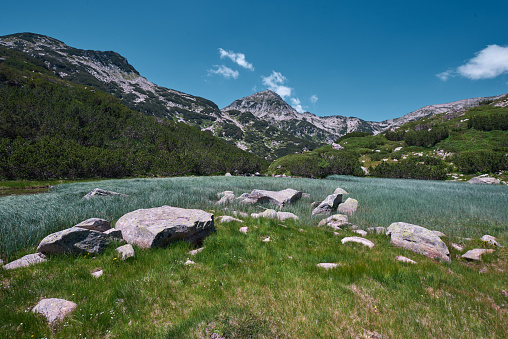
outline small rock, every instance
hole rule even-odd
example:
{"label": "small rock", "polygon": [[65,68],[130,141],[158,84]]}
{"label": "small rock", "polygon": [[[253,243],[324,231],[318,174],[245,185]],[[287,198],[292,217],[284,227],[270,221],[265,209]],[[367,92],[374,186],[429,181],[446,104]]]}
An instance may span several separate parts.
{"label": "small rock", "polygon": [[234,211],[231,213],[235,216],[237,216],[245,218],[249,217],[249,215],[247,213],[239,211]]}
{"label": "small rock", "polygon": [[339,266],[339,264],[335,263],[318,263],[317,266],[323,268],[327,270],[330,269],[335,268]]}
{"label": "small rock", "polygon": [[361,168],[365,175],[369,175],[369,172],[367,168],[363,166],[361,166]]}
{"label": "small rock", "polygon": [[96,218],[90,218],[74,226],[76,227],[102,232],[104,232],[112,228],[110,222],[104,219]]}
{"label": "small rock", "polygon": [[403,147],[401,146],[397,147],[393,150],[393,152],[397,152],[401,150],[402,150]]}
{"label": "small rock", "polygon": [[348,194],[348,192],[343,189],[339,187],[338,188],[337,187],[333,193],[334,194],[339,194],[343,195],[344,194]]}
{"label": "small rock", "polygon": [[221,216],[217,218],[220,223],[234,222],[233,221],[244,223],[242,222],[244,221],[230,216],[225,215],[227,216]]}
{"label": "small rock", "polygon": [[352,242],[359,243],[366,246],[370,248],[374,247],[374,243],[371,241],[367,239],[360,237],[355,236],[351,237],[348,237],[344,238],[341,240],[342,244],[349,243],[347,242]]}
{"label": "small rock", "polygon": [[491,253],[495,251],[492,249],[474,249],[467,251],[464,255],[463,253],[462,258],[479,261],[481,260],[481,256],[486,253]]}
{"label": "small rock", "polygon": [[416,264],[417,262],[413,260],[403,256],[397,256],[395,259],[398,261],[406,263]]}
{"label": "small rock", "polygon": [[483,175],[476,177],[475,177],[469,180],[468,183],[475,184],[500,184],[500,180],[492,177],[490,177],[486,174],[487,175]]}
{"label": "small rock", "polygon": [[295,214],[288,212],[277,212],[277,218],[282,221],[286,220],[287,219],[291,219],[298,220],[299,218]]}
{"label": "small rock", "polygon": [[249,227],[244,226],[246,227],[242,227],[238,230],[242,233],[247,234],[249,229],[247,228]]}
{"label": "small rock", "polygon": [[499,246],[501,245],[497,242],[495,237],[489,235],[485,235],[483,236],[482,236],[481,240],[490,244],[491,245],[495,246]]}
{"label": "small rock", "polygon": [[44,315],[49,323],[52,324],[59,320],[62,320],[67,314],[71,312],[77,307],[76,303],[62,299],[54,298],[48,299],[42,299],[32,310],[32,312],[37,313]]}
{"label": "small rock", "polygon": [[193,255],[193,256],[200,252],[204,250],[205,247],[203,247],[193,250],[189,251],[188,254]]}
{"label": "small rock", "polygon": [[445,237],[447,236],[443,233],[439,231],[433,230],[432,232],[436,235],[441,238],[441,237]]}
{"label": "small rock", "polygon": [[299,232],[304,232],[304,229],[299,229]]}
{"label": "small rock", "polygon": [[183,264],[186,265],[194,265],[195,263],[195,262],[189,259],[187,259],[187,261]]}
{"label": "small rock", "polygon": [[8,270],[17,268],[22,267],[26,267],[40,263],[46,261],[46,257],[44,254],[40,253],[34,253],[36,254],[32,254],[26,255],[19,259],[13,261],[3,266],[4,269]]}
{"label": "small rock", "polygon": [[340,194],[331,194],[324,200],[312,211],[312,215],[319,214],[325,214],[329,213],[333,210],[335,210],[342,201],[342,195]]}
{"label": "small rock", "polygon": [[98,278],[103,275],[103,270],[101,269],[97,269],[93,271],[92,270],[91,274],[93,277]]}
{"label": "small rock", "polygon": [[100,188],[96,188],[90,192],[83,197],[83,199],[88,199],[97,197],[114,196],[120,196],[124,197],[128,195],[101,189]]}
{"label": "small rock", "polygon": [[340,233],[335,231],[333,232],[335,236],[341,235],[340,234]]}
{"label": "small rock", "polygon": [[386,227],[375,227],[375,233],[378,234],[384,234],[382,235],[386,234],[387,230]]}
{"label": "small rock", "polygon": [[367,234],[367,232],[363,230],[353,230],[353,232],[354,232],[361,235],[362,236],[366,236]]}
{"label": "small rock", "polygon": [[235,196],[233,192],[231,191],[225,191],[218,194],[218,195],[220,198],[220,200],[215,203],[218,205],[222,205],[227,204],[234,201],[235,200]]}
{"label": "small rock", "polygon": [[269,236],[264,239],[263,238],[263,242],[270,242],[271,240]]}
{"label": "small rock", "polygon": [[251,217],[256,218],[262,218],[260,217],[266,218],[277,219],[277,213],[275,210],[271,209],[266,209],[264,212],[260,213],[253,213],[252,212]]}
{"label": "small rock", "polygon": [[112,238],[118,239],[119,240],[123,240],[122,235],[122,231],[115,228],[111,228],[104,232],[104,234],[109,236]]}
{"label": "small rock", "polygon": [[231,177],[232,176],[231,173],[227,172],[225,175],[225,177]]}
{"label": "small rock", "polygon": [[122,254],[122,256],[121,260],[125,260],[130,257],[134,257],[135,255],[134,249],[133,248],[131,244],[127,244],[116,248],[116,251],[120,254]]}
{"label": "small rock", "polygon": [[333,228],[337,230],[341,230],[341,226],[349,224],[348,223],[348,217],[345,215],[340,214],[336,214],[320,221],[318,225],[319,226],[323,226],[325,225]]}
{"label": "small rock", "polygon": [[351,215],[355,213],[357,209],[358,203],[357,199],[349,198],[343,203],[339,204],[337,211],[337,213],[342,214],[347,214]]}
{"label": "small rock", "polygon": [[463,251],[464,247],[460,245],[455,243],[451,243],[451,246],[458,251],[461,251],[459,252]]}

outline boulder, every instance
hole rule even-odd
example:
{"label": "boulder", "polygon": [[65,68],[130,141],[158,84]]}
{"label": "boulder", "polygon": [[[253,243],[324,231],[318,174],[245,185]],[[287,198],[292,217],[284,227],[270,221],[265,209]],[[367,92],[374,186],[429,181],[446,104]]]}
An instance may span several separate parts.
{"label": "boulder", "polygon": [[450,262],[450,253],[445,243],[435,234],[431,231],[423,227],[402,222],[396,222],[389,226],[386,234],[391,236],[391,243],[395,246],[404,248],[413,251],[413,252],[422,254],[430,258],[438,259]]}
{"label": "boulder", "polygon": [[104,274],[102,273],[104,273],[102,269],[95,269],[95,270],[91,272],[91,275],[96,278],[98,278]]}
{"label": "boulder", "polygon": [[475,184],[500,184],[500,180],[489,176],[488,174],[483,174],[485,175],[478,176],[473,178],[468,181],[468,183]]}
{"label": "boulder", "polygon": [[87,200],[91,198],[98,197],[103,196],[101,197],[108,196],[120,196],[124,197],[127,196],[127,195],[119,193],[106,190],[98,188],[96,188],[90,192],[83,197],[83,199],[87,199]]}
{"label": "boulder", "polygon": [[204,237],[215,231],[213,214],[197,209],[186,209],[168,206],[146,209],[140,209],[126,214],[119,219],[116,224],[116,228],[122,231],[122,235],[124,240],[131,244],[135,244],[142,248],[163,247],[174,241],[181,240],[185,240],[191,243],[200,243]]}
{"label": "boulder", "polygon": [[256,218],[262,218],[260,217],[266,218],[277,219],[277,213],[275,210],[271,209],[266,209],[264,212],[260,213],[253,213],[252,212],[251,217]]}
{"label": "boulder", "polygon": [[300,219],[294,214],[290,212],[277,212],[277,219],[283,221],[287,219],[292,219],[296,220]]}
{"label": "boulder", "polygon": [[462,258],[479,261],[481,260],[481,256],[486,253],[491,253],[495,251],[492,249],[474,249],[467,251],[464,255],[463,253]]}
{"label": "boulder", "polygon": [[397,256],[395,259],[398,261],[406,263],[417,264],[417,262],[409,258],[402,256]]}
{"label": "boulder", "polygon": [[336,188],[333,194],[342,194],[340,195],[348,194],[348,192],[343,189],[339,187],[337,188]]}
{"label": "boulder", "polygon": [[101,253],[113,239],[108,235],[102,232],[76,227],[72,227],[49,235],[41,241],[37,249],[38,252],[48,255],[53,254],[68,254],[91,253]]}
{"label": "boulder", "polygon": [[337,230],[340,230],[342,225],[347,225],[348,223],[348,217],[345,215],[340,214],[336,214],[320,221],[318,225],[319,226],[325,226],[325,225],[333,228]]}
{"label": "boulder", "polygon": [[44,315],[49,323],[52,324],[58,321],[63,319],[66,315],[74,310],[77,306],[77,304],[71,301],[68,301],[64,299],[52,298],[47,299],[42,299],[32,310],[32,312],[37,313]]}
{"label": "boulder", "polygon": [[318,262],[317,267],[320,267],[326,269],[326,270],[338,267],[340,265],[336,263],[319,263]]}
{"label": "boulder", "polygon": [[114,239],[122,240],[123,242],[122,234],[121,230],[119,230],[115,228],[111,228],[104,232],[104,234],[109,236],[110,237]]}
{"label": "boulder", "polygon": [[464,247],[460,245],[455,243],[451,243],[451,245],[455,250],[460,251],[460,252],[464,250]]}
{"label": "boulder", "polygon": [[342,202],[342,195],[340,194],[331,194],[324,200],[312,211],[312,215],[319,214],[326,214],[331,212],[331,211],[336,209],[338,205]]}
{"label": "boulder", "polygon": [[225,177],[231,177],[232,176],[231,173],[227,172],[225,175]]}
{"label": "boulder", "polygon": [[74,226],[86,229],[91,230],[102,232],[104,232],[112,228],[110,222],[104,219],[96,218],[90,218]]}
{"label": "boulder", "polygon": [[117,252],[122,255],[122,256],[121,260],[125,260],[130,257],[134,257],[135,256],[135,252],[134,249],[131,244],[127,244],[116,248],[116,252]]}
{"label": "boulder", "polygon": [[34,253],[36,254],[32,254],[26,255],[19,259],[13,261],[3,266],[4,269],[8,270],[17,268],[22,267],[26,267],[46,261],[46,258],[44,254],[40,253]]}
{"label": "boulder", "polygon": [[489,235],[485,235],[483,236],[482,236],[481,240],[490,244],[491,245],[495,246],[499,246],[501,245],[497,242],[495,237]]}
{"label": "boulder", "polygon": [[348,198],[344,203],[339,204],[337,211],[337,213],[342,214],[347,214],[351,215],[355,213],[358,205],[358,201],[357,200],[352,198]]}
{"label": "boulder", "polygon": [[374,247],[374,243],[371,241],[367,239],[360,237],[354,236],[352,237],[348,237],[344,238],[341,240],[342,244],[348,243],[349,242],[353,242],[361,244],[370,248]]}
{"label": "boulder", "polygon": [[283,207],[295,202],[302,197],[302,192],[289,188],[284,190],[279,191],[253,190],[244,200],[244,202],[253,203],[267,203],[274,204],[280,207]]}
{"label": "boulder", "polygon": [[232,221],[241,222],[243,223],[244,221],[230,216],[224,215],[226,216],[221,216],[217,218],[221,223],[234,222]]}

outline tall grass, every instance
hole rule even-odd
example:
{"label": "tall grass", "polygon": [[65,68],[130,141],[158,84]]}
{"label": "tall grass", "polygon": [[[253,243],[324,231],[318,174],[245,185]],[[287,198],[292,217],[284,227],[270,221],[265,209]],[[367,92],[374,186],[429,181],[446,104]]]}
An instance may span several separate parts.
{"label": "tall grass", "polygon": [[[308,179],[260,177],[192,177],[153,179],[129,179],[74,183],[55,186],[50,193],[33,195],[0,197],[0,257],[7,259],[33,250],[40,240],[48,234],[70,227],[88,218],[97,217],[114,222],[124,214],[139,208],[148,208],[168,205],[185,208],[212,209],[217,214],[226,214],[233,209],[256,213],[271,206],[247,206],[237,203],[227,206],[229,211],[215,205],[218,191],[231,190],[237,195],[256,189],[277,190],[293,188],[310,194],[311,198],[305,198],[283,210],[293,212],[301,218],[297,223],[298,227],[315,226],[322,217],[311,217],[311,202],[323,199],[338,187],[342,187],[350,193],[343,198],[351,197],[359,200],[359,209],[349,221],[363,228],[377,226],[389,226],[391,222],[402,221],[416,224],[452,235],[474,237],[487,233],[506,238],[508,230],[508,188],[504,186],[474,185],[462,183],[349,177],[345,176],[334,176],[324,180]],[[113,197],[82,200],[83,196],[96,187],[127,194],[127,197]]]}

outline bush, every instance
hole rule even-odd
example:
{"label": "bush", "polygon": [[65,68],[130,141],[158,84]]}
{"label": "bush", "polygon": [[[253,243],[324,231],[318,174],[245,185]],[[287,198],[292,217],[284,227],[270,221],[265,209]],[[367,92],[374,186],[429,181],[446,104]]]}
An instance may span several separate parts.
{"label": "bush", "polygon": [[504,131],[508,130],[508,112],[500,112],[496,113],[487,115],[479,115],[473,116],[469,119],[468,124],[468,128],[472,128],[483,131],[500,130]]}
{"label": "bush", "polygon": [[390,178],[421,179],[422,180],[442,180],[446,179],[447,167],[443,160],[431,157],[415,157],[401,160],[393,163],[383,162],[374,168],[369,169],[370,174],[377,177]]}
{"label": "bush", "polygon": [[491,173],[508,170],[508,156],[504,153],[498,152],[478,151],[473,152],[464,152],[454,155],[453,160],[454,163],[461,172],[472,174],[480,172],[481,173]]}
{"label": "bush", "polygon": [[362,132],[356,131],[358,132],[354,132],[348,133],[342,136],[334,142],[338,143],[343,140],[350,138],[357,137],[361,137],[370,136],[374,134],[370,132]]}
{"label": "bush", "polygon": [[408,146],[415,146],[432,147],[440,141],[446,139],[449,135],[449,130],[445,127],[436,127],[429,130],[421,130],[417,131],[411,130],[404,134],[404,140]]}
{"label": "bush", "polygon": [[404,140],[404,137],[406,133],[404,130],[399,130],[395,131],[389,131],[385,132],[385,138],[391,141],[400,141]]}

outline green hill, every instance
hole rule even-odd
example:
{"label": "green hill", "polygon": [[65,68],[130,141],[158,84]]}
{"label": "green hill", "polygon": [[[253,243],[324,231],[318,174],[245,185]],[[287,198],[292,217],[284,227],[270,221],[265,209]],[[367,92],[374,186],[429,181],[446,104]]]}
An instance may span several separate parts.
{"label": "green hill", "polygon": [[194,127],[160,118],[146,116],[129,109],[113,96],[89,87],[73,84],[56,76],[44,67],[44,62],[10,49],[0,48],[0,179],[13,179],[88,178],[136,176],[162,176],[196,174],[202,175],[227,172],[250,173],[262,170],[266,165],[265,161]]}

